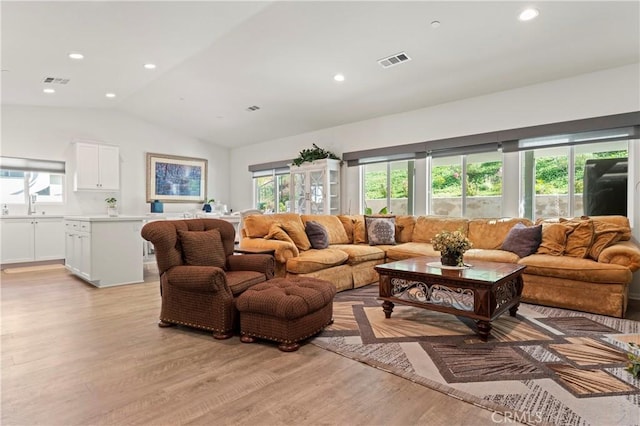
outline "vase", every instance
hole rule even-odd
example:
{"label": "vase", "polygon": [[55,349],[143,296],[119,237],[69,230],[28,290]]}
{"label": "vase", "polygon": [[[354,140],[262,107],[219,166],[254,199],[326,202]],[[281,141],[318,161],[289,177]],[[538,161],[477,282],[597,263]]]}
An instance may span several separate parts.
{"label": "vase", "polygon": [[458,266],[458,260],[463,258],[462,257],[462,253],[444,253],[446,254],[441,254],[441,264],[444,266]]}
{"label": "vase", "polygon": [[110,217],[117,217],[118,215],[117,205],[112,205],[107,207],[107,215]]}

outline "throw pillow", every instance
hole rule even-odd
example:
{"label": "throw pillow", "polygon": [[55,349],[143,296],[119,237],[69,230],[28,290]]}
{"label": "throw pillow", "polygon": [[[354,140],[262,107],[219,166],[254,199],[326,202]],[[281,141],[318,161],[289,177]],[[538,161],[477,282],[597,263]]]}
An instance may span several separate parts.
{"label": "throw pillow", "polygon": [[600,254],[605,248],[616,243],[622,239],[625,231],[625,229],[617,225],[609,223],[597,221],[594,221],[594,240],[589,251],[588,256],[592,259],[597,261]]}
{"label": "throw pillow", "polygon": [[516,253],[520,258],[525,257],[536,252],[542,240],[542,225],[527,226],[521,223],[518,223],[510,229],[500,249]]}
{"label": "throw pillow", "polygon": [[560,223],[571,227],[572,231],[568,234],[565,246],[564,255],[571,257],[582,258],[586,258],[593,242],[594,236],[594,225],[592,220],[588,219],[576,219],[568,220],[561,218]]}
{"label": "throw pillow", "polygon": [[278,223],[274,223],[270,226],[268,234],[264,236],[264,239],[270,239],[284,241],[289,242],[295,245],[295,244],[291,238],[281,227]]}
{"label": "throw pillow", "polygon": [[178,230],[178,233],[182,248],[184,262],[189,265],[198,266],[212,266],[225,269],[226,263],[226,256],[220,233],[217,229],[213,229],[206,231],[192,231]]}
{"label": "throw pillow", "polygon": [[305,231],[313,249],[323,249],[329,247],[329,236],[327,231],[324,226],[319,223],[315,221],[307,221],[305,227]]}
{"label": "throw pillow", "polygon": [[303,251],[311,249],[311,245],[305,232],[305,228],[299,216],[294,219],[280,222],[280,225],[291,238],[298,249]]}
{"label": "throw pillow", "polygon": [[366,234],[368,238],[369,245],[380,245],[384,244],[389,245],[396,245],[395,236],[395,217],[388,216],[384,217],[369,216],[365,216],[365,220]]}
{"label": "throw pillow", "polygon": [[536,253],[541,254],[547,254],[557,256],[562,256],[564,253],[567,237],[567,236],[572,230],[572,228],[560,223],[550,223],[542,222],[542,241]]}

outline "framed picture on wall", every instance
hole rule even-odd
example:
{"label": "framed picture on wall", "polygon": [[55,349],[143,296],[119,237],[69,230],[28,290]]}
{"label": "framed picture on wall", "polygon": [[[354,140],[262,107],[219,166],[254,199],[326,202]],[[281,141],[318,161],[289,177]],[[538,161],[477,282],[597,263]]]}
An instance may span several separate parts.
{"label": "framed picture on wall", "polygon": [[190,203],[204,202],[206,195],[207,169],[208,163],[206,159],[194,158],[152,153],[147,153],[147,202],[158,200],[163,202]]}

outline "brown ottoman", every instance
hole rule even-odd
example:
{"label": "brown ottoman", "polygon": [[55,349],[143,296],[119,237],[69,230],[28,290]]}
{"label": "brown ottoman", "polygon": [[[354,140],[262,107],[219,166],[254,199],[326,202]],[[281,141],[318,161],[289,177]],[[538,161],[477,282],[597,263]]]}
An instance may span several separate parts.
{"label": "brown ottoman", "polygon": [[255,337],[280,342],[279,349],[286,352],[295,351],[299,348],[299,342],[319,332],[326,326],[332,323],[333,299],[336,293],[336,288],[330,282],[313,278],[301,277],[297,278],[277,278],[252,286],[241,294],[236,301],[236,306],[240,314],[241,341],[247,343],[253,342]]}

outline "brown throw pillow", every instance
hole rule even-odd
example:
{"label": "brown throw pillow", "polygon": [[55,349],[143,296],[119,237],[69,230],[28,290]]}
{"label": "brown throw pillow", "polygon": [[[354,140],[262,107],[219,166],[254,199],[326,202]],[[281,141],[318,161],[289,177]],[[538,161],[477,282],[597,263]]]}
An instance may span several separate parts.
{"label": "brown throw pillow", "polygon": [[572,230],[572,228],[560,223],[542,223],[542,241],[536,253],[541,254],[547,254],[557,256],[562,256],[564,253],[567,237],[567,236]]}
{"label": "brown throw pillow", "polygon": [[568,234],[565,246],[564,255],[579,258],[586,258],[593,242],[594,236],[594,225],[592,220],[588,219],[576,219],[568,220],[560,218],[560,223],[571,227],[572,231]]}
{"label": "brown throw pillow", "polygon": [[542,241],[542,225],[536,225],[528,227],[521,223],[517,223],[508,233],[502,245],[501,249],[515,253],[520,257],[525,257],[536,252]]}
{"label": "brown throw pillow", "polygon": [[605,248],[616,243],[622,239],[625,229],[614,224],[598,221],[594,221],[594,240],[589,251],[588,256],[597,261],[600,254]]}
{"label": "brown throw pillow", "polygon": [[206,231],[192,231],[178,230],[178,233],[182,248],[184,262],[189,265],[198,266],[212,266],[225,269],[226,263],[226,257],[220,233],[217,229],[213,229]]}
{"label": "brown throw pillow", "polygon": [[395,217],[389,216],[383,217],[369,216],[365,216],[366,234],[368,239],[369,245],[396,245],[395,236]]}
{"label": "brown throw pillow", "polygon": [[329,247],[329,236],[327,231],[324,226],[315,221],[307,221],[305,225],[305,231],[306,233],[312,248],[315,249],[323,249]]}

